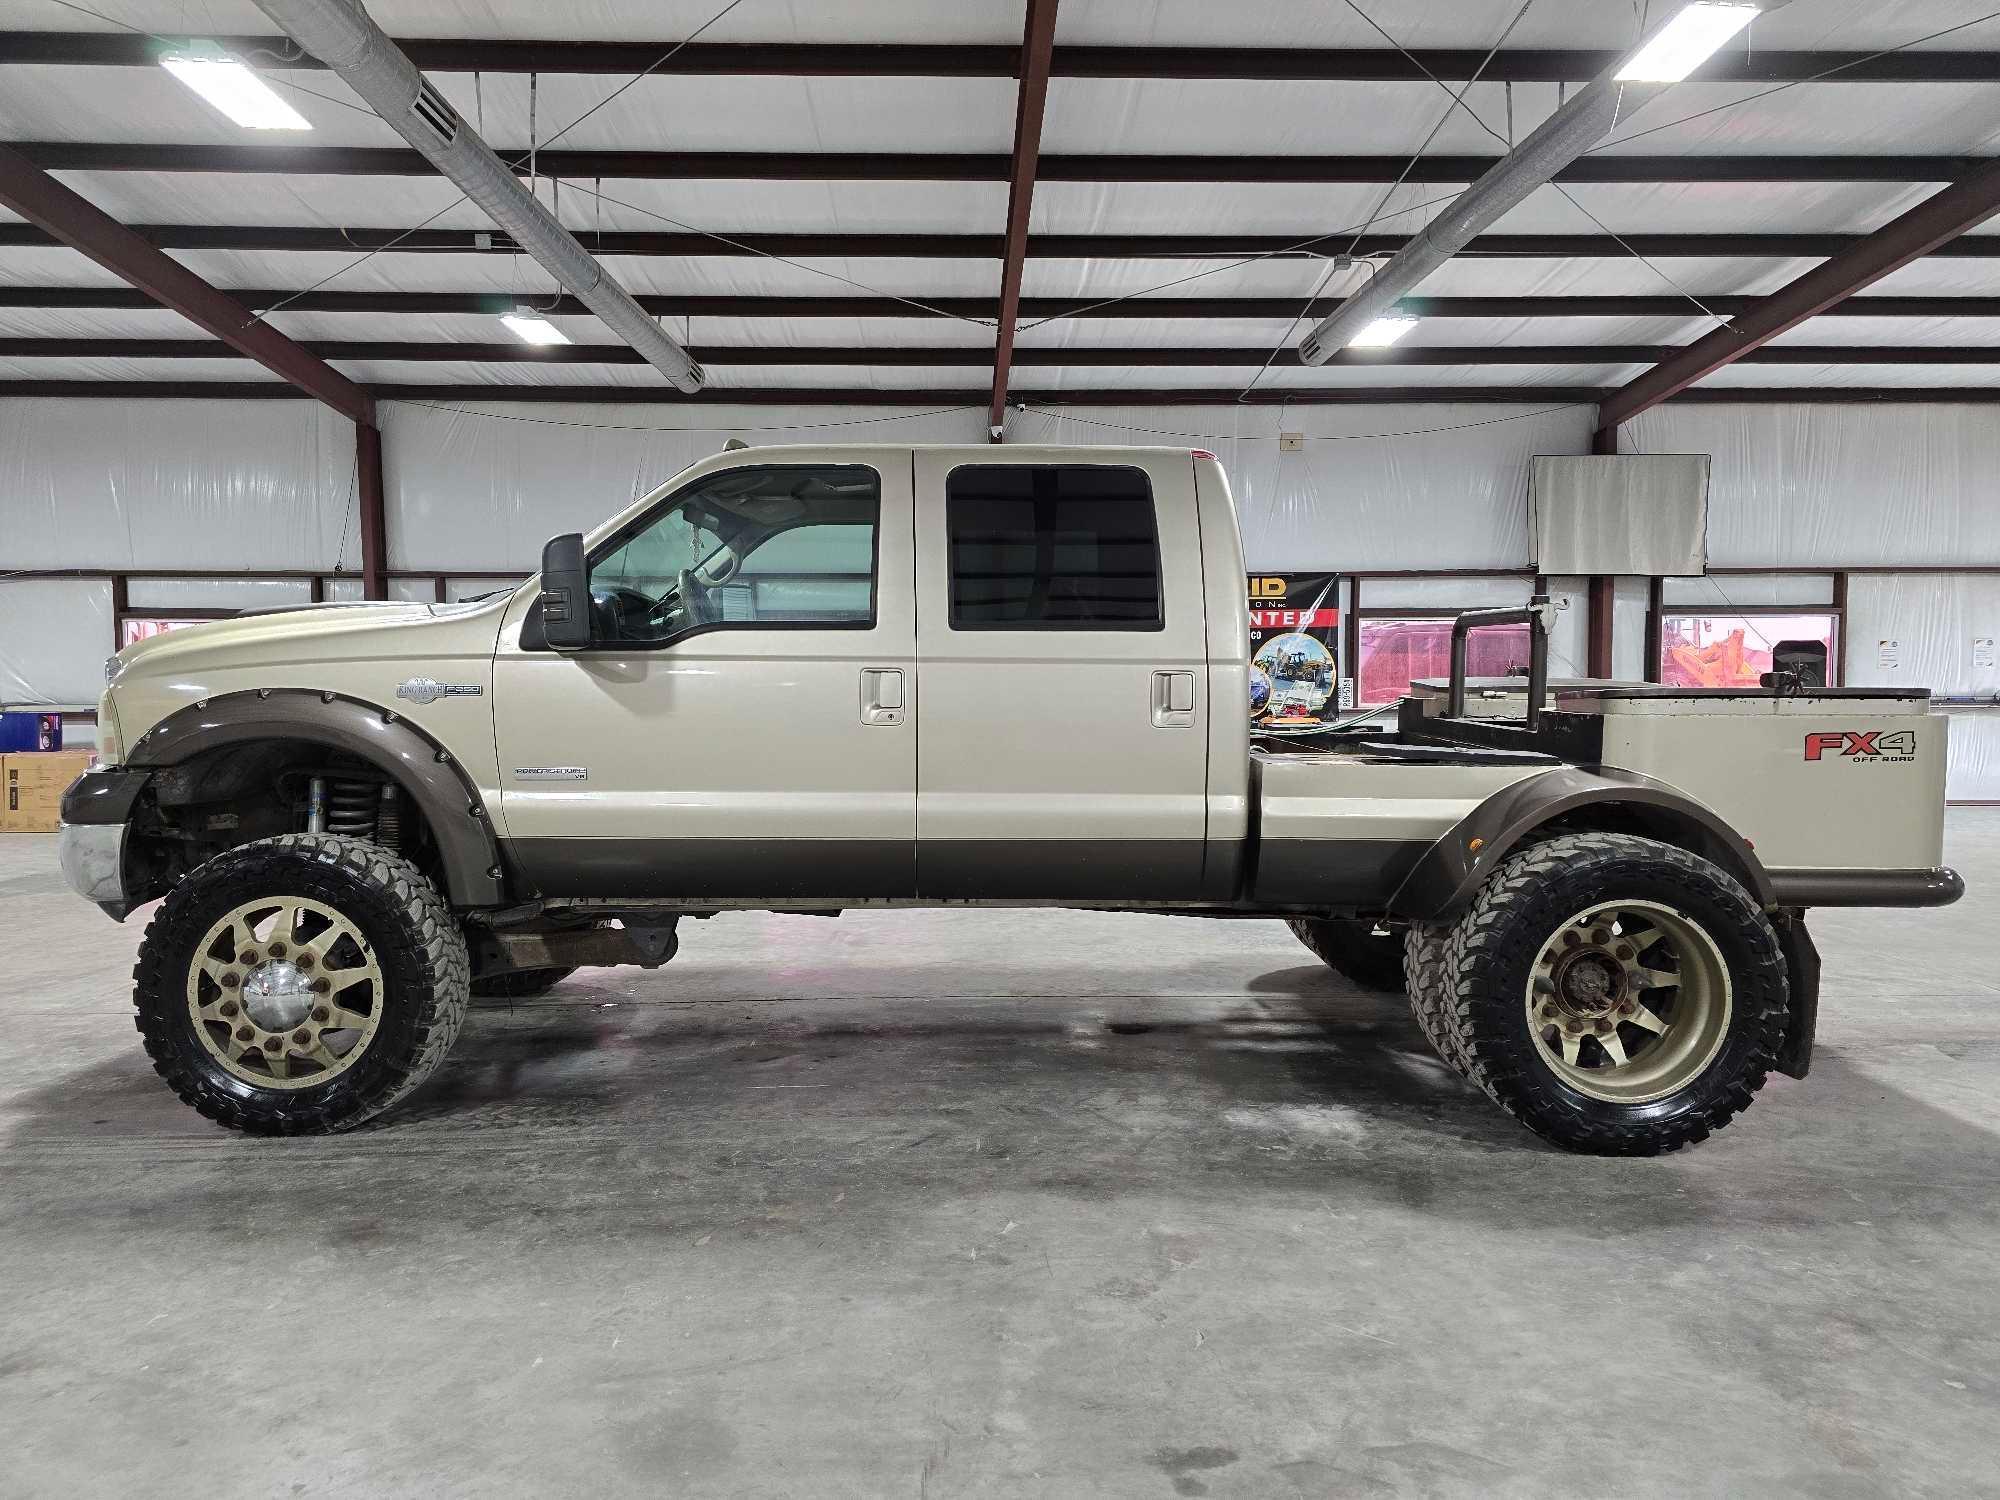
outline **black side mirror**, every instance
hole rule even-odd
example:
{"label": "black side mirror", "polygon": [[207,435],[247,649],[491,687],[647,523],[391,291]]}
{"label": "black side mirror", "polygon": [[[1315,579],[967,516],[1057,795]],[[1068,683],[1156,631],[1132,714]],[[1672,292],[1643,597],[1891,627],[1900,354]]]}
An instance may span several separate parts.
{"label": "black side mirror", "polygon": [[589,646],[591,639],[591,615],[587,573],[582,534],[573,532],[550,538],[542,551],[540,604],[544,639],[554,650],[574,650]]}

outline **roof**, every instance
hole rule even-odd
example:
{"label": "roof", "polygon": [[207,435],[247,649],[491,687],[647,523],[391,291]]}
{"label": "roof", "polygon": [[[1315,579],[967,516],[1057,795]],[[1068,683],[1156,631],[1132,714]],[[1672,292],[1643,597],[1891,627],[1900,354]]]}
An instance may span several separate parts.
{"label": "roof", "polygon": [[[1994,153],[2000,120],[2000,21],[1949,32],[1976,12],[1951,0],[1801,0],[1763,19],[1692,80],[1666,92],[1422,287],[1422,324],[1391,352],[1308,369],[1294,359],[1311,292],[1336,299],[1368,274],[1365,265],[1329,272],[1329,251],[1388,251],[1635,35],[1635,8],[1592,0],[1535,0],[1510,34],[1519,0],[1362,7],[1411,58],[1348,7],[1273,0],[1061,0],[1029,231],[1011,395],[1028,402],[1461,397],[1576,399],[1625,381]],[[504,156],[528,152],[543,198],[706,365],[718,400],[984,401],[992,371],[1022,39],[1022,0],[832,0],[809,7],[745,0],[648,77],[637,75],[721,10],[721,0],[549,5],[521,0],[372,0],[370,11]],[[559,297],[539,266],[487,239],[485,220],[327,71],[302,66],[249,0],[212,0],[198,18],[242,47],[315,129],[279,143],[230,125],[151,61],[189,22],[185,0],[13,0],[0,42],[0,137],[359,381],[393,394],[676,397],[659,375]],[[1988,393],[2000,387],[1999,229],[1956,240],[1698,384],[1694,393]],[[21,221],[0,212],[0,391],[201,384],[250,395],[278,380]],[[519,300],[542,306],[574,342],[551,353],[515,343],[494,316]],[[1439,122],[1453,90],[1506,39],[1417,163],[1409,156]]]}

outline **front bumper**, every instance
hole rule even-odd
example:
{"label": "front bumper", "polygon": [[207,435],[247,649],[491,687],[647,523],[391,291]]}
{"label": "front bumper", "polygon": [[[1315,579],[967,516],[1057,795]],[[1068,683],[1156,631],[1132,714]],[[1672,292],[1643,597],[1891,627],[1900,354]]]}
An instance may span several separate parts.
{"label": "front bumper", "polygon": [[75,824],[61,823],[58,838],[59,859],[65,879],[72,889],[121,922],[131,909],[123,883],[124,824]]}
{"label": "front bumper", "polygon": [[124,882],[124,842],[133,805],[151,777],[151,770],[114,766],[89,771],[68,788],[62,797],[58,848],[62,871],[71,888],[121,922],[134,906]]}

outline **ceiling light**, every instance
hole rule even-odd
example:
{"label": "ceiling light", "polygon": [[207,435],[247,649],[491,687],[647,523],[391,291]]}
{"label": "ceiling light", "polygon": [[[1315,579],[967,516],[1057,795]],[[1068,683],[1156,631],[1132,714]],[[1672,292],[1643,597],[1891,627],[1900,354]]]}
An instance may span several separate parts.
{"label": "ceiling light", "polygon": [[310,130],[312,124],[276,94],[252,69],[212,44],[198,44],[192,49],[167,54],[160,59],[162,67],[237,124],[251,129]]}
{"label": "ceiling light", "polygon": [[1620,82],[1678,83],[1753,20],[1760,11],[1757,5],[1711,3],[1707,0],[1687,5],[1642,46],[1614,76]]}
{"label": "ceiling light", "polygon": [[502,316],[501,321],[524,343],[541,346],[565,345],[571,343],[569,337],[540,314],[529,308],[516,308],[513,312]]}
{"label": "ceiling light", "polygon": [[1415,316],[1404,314],[1389,314],[1372,321],[1350,340],[1346,347],[1360,349],[1381,349],[1390,347],[1416,326],[1420,320]]}

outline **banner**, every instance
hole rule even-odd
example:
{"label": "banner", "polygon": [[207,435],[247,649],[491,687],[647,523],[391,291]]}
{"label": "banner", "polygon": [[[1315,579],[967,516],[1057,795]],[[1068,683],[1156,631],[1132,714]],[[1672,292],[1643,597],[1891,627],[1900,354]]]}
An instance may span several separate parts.
{"label": "banner", "polygon": [[1336,717],[1340,710],[1338,575],[1329,573],[1266,573],[1248,575],[1248,595],[1251,629],[1250,714],[1253,725],[1263,730],[1315,728]]}

